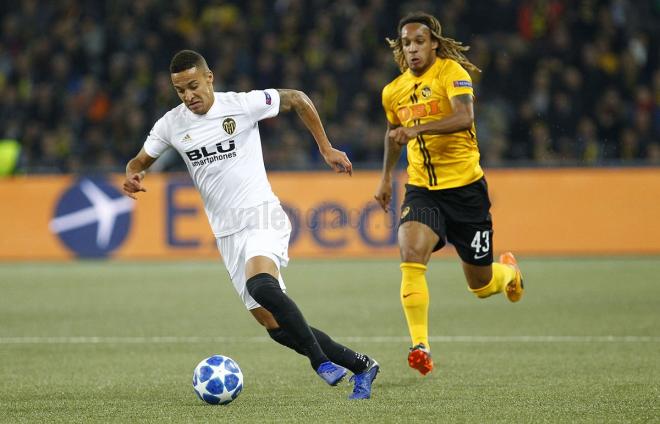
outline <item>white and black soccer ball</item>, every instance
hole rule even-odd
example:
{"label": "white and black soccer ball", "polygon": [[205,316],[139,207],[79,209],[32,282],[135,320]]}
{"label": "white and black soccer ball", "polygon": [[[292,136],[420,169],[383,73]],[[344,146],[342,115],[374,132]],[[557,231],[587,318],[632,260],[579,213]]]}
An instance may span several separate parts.
{"label": "white and black soccer ball", "polygon": [[233,401],[240,393],[243,387],[243,375],[237,363],[229,357],[219,355],[215,355],[201,361],[195,368],[192,381],[194,390],[198,397],[209,404],[218,404],[225,405]]}

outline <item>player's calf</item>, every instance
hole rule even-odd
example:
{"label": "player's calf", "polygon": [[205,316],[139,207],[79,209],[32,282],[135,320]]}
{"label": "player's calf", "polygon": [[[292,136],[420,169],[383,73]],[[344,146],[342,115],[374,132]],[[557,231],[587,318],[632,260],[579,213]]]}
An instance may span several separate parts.
{"label": "player's calf", "polygon": [[320,347],[311,330],[297,306],[282,290],[277,279],[268,273],[260,273],[247,280],[246,286],[251,296],[272,314],[279,325],[293,341],[294,345],[302,351],[309,359],[312,366],[317,372],[321,364],[330,361]]}

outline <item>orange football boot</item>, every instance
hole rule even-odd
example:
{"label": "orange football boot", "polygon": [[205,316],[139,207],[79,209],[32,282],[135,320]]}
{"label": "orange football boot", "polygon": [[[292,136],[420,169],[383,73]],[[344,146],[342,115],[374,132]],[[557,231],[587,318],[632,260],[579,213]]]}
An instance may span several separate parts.
{"label": "orange football boot", "polygon": [[430,352],[423,343],[421,343],[411,348],[408,357],[408,363],[410,367],[419,371],[422,375],[426,375],[433,370],[434,364]]}
{"label": "orange football boot", "polygon": [[516,260],[514,256],[511,252],[506,252],[501,254],[499,259],[501,263],[505,264],[514,268],[516,274],[513,280],[506,285],[505,289],[505,293],[509,301],[514,302],[518,302],[521,298],[524,292],[524,287],[522,274]]}

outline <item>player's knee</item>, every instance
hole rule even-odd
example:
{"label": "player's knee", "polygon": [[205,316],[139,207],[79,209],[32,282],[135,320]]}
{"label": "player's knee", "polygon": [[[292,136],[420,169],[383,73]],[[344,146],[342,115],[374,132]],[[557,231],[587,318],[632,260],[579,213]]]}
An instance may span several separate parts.
{"label": "player's knee", "polygon": [[402,262],[407,262],[420,263],[425,264],[428,260],[429,255],[430,257],[430,252],[428,252],[428,249],[422,246],[414,245],[400,245],[400,253]]}
{"label": "player's knee", "polygon": [[271,275],[267,273],[261,273],[249,278],[246,282],[246,287],[249,293],[253,298],[257,299],[258,295],[258,292],[264,289],[271,289],[275,287],[279,288],[279,283],[277,279]]}

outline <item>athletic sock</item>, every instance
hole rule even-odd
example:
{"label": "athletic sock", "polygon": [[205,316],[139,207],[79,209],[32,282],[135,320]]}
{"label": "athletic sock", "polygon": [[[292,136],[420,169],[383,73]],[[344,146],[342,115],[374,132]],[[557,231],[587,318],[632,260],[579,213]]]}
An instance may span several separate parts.
{"label": "athletic sock", "polygon": [[426,266],[419,263],[403,262],[400,266],[402,273],[402,278],[400,294],[401,300],[408,326],[413,346],[423,343],[428,348],[430,347],[428,339],[428,321],[429,293],[427,283],[425,276]]}
{"label": "athletic sock", "polygon": [[[355,374],[359,374],[363,372],[367,369],[369,361],[369,357],[363,354],[354,351],[332,340],[327,334],[320,330],[313,327],[310,327],[321,348],[331,361],[336,364],[348,369]],[[267,330],[271,338],[282,345],[290,348],[303,355],[305,354],[302,349],[298,347],[289,334],[281,328]]]}
{"label": "athletic sock", "polygon": [[348,369],[355,374],[359,374],[366,370],[369,362],[369,357],[361,353],[356,352],[343,345],[336,342],[329,336],[321,330],[311,327],[313,333],[323,350],[330,359],[333,362]]}
{"label": "athletic sock", "polygon": [[277,279],[268,273],[260,273],[250,278],[246,283],[247,290],[255,300],[272,314],[280,326],[293,340],[296,345],[300,347],[301,352],[308,357],[312,366],[316,371],[323,362],[329,361],[297,306],[282,290]]}
{"label": "athletic sock", "polygon": [[516,274],[515,270],[511,267],[507,265],[499,263],[492,263],[492,276],[491,280],[487,285],[477,289],[470,289],[478,298],[485,298],[497,293],[501,292],[505,289],[506,285],[514,279]]}

